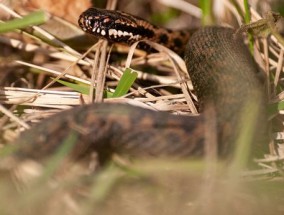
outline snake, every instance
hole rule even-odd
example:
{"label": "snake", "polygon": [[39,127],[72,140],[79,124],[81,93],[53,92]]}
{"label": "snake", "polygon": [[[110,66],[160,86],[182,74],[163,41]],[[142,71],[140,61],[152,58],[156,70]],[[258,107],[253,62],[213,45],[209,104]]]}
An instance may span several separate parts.
{"label": "snake", "polygon": [[[32,159],[42,161],[54,154],[69,140],[71,146],[69,156],[75,160],[81,159],[93,153],[97,153],[99,162],[103,163],[109,161],[114,153],[136,157],[170,157],[185,158],[203,157],[210,142],[215,142],[217,154],[221,158],[230,159],[238,146],[240,137],[245,131],[249,130],[247,141],[254,156],[262,156],[268,142],[267,128],[266,101],[264,85],[264,77],[247,47],[241,34],[237,34],[235,29],[221,26],[211,26],[203,27],[192,32],[184,31],[175,31],[156,26],[141,18],[124,12],[95,8],[91,7],[80,15],[78,22],[83,31],[93,36],[105,39],[113,43],[124,43],[129,45],[141,40],[150,40],[161,44],[178,53],[184,53],[184,59],[196,94],[199,100],[201,114],[197,116],[174,115],[170,113],[160,112],[125,104],[96,103],[78,106],[58,113],[42,121],[26,131],[22,132],[14,144],[18,146],[15,155],[18,159]],[[208,137],[208,132],[214,134],[212,138]]]}

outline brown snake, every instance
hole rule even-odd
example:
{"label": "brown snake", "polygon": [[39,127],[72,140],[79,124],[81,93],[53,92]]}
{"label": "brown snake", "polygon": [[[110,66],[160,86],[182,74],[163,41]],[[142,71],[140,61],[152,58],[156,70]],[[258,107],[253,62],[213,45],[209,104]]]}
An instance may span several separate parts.
{"label": "brown snake", "polygon": [[[201,29],[190,36],[189,42],[185,42],[190,35],[183,32],[174,32],[155,26],[140,18],[120,12],[91,8],[81,14],[79,21],[80,27],[86,32],[96,36],[105,38],[112,42],[121,42],[129,44],[142,39],[152,40],[165,45],[180,53],[181,48],[186,46],[185,55],[185,61],[202,109],[207,117],[202,114],[198,117],[176,116],[166,113],[156,112],[128,105],[118,104],[91,104],[73,108],[55,115],[43,121],[31,129],[22,133],[16,142],[19,146],[16,157],[23,158],[31,158],[40,160],[54,153],[67,138],[72,136],[74,146],[71,151],[74,160],[85,156],[91,152],[97,151],[100,161],[107,161],[113,152],[141,156],[175,156],[179,157],[200,156],[204,154],[205,130],[211,128],[217,132],[218,154],[222,156],[228,156],[235,148],[237,140],[241,133],[243,124],[240,120],[254,113],[256,119],[251,134],[252,148],[254,152],[267,142],[264,90],[256,64],[245,45],[241,36],[234,33],[233,29],[222,27],[207,27]],[[208,116],[216,119],[216,124],[206,124]]]}

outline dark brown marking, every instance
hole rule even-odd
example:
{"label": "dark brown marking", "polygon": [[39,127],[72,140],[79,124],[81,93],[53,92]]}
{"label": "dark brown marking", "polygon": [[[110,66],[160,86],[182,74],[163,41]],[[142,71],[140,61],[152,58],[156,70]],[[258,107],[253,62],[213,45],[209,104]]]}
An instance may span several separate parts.
{"label": "dark brown marking", "polygon": [[159,39],[160,43],[165,44],[167,44],[169,40],[169,39],[168,35],[164,34],[161,34],[159,37]]}
{"label": "dark brown marking", "polygon": [[173,43],[174,41],[174,46],[179,48],[183,47],[184,44],[183,43],[181,39],[179,38],[174,38]]}

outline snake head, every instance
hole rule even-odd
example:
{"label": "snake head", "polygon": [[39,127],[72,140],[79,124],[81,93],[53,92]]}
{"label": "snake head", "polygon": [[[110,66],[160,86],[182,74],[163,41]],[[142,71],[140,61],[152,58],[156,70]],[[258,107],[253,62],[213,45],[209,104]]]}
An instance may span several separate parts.
{"label": "snake head", "polygon": [[149,38],[153,37],[154,32],[146,28],[140,23],[147,22],[142,19],[128,14],[120,11],[116,11],[96,8],[89,8],[81,14],[78,21],[79,25],[82,29],[82,30],[99,38],[106,39],[111,42],[117,42],[131,44],[138,41],[142,39]]}

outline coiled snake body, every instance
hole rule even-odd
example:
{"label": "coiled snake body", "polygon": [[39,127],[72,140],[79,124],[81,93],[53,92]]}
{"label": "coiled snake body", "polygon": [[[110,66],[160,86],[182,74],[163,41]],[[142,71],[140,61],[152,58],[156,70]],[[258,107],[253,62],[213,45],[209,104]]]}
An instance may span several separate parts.
{"label": "coiled snake body", "polygon": [[146,38],[168,45],[177,52],[181,46],[186,46],[185,55],[185,61],[196,92],[200,101],[202,109],[207,117],[202,114],[198,117],[176,116],[166,113],[162,113],[122,104],[92,104],[78,107],[59,113],[27,131],[23,132],[17,142],[20,148],[17,152],[17,157],[41,159],[55,152],[62,143],[72,134],[74,146],[71,152],[74,158],[82,157],[93,151],[97,151],[101,161],[107,160],[113,152],[150,156],[166,155],[182,157],[189,156],[198,156],[204,153],[205,132],[208,127],[206,123],[208,116],[215,118],[216,124],[209,124],[209,128],[217,131],[218,154],[222,156],[230,155],[234,148],[243,126],[242,120],[254,113],[256,119],[250,134],[253,144],[261,145],[267,141],[264,90],[256,64],[243,42],[242,37],[234,34],[234,29],[219,27],[209,27],[203,28],[192,35],[188,42],[183,42],[183,38],[187,39],[185,32],[173,32],[154,26],[139,18],[121,12],[90,8],[79,17],[79,25],[85,31],[100,37],[106,38],[113,42],[122,42],[130,44],[138,40]]}

